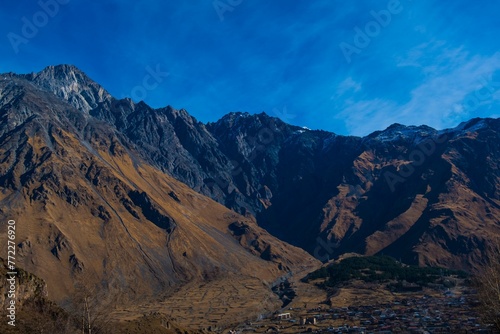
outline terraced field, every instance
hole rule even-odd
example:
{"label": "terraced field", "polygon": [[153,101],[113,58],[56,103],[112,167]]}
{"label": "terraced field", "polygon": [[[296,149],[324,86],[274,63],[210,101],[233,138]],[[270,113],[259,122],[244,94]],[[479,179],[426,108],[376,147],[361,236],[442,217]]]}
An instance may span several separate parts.
{"label": "terraced field", "polygon": [[159,314],[177,324],[199,329],[209,329],[223,328],[247,321],[254,321],[263,316],[268,315],[280,306],[281,302],[276,295],[257,278],[249,278],[239,279],[235,277],[211,282],[205,284],[193,283],[185,286],[163,301],[156,303],[150,303],[133,308],[117,310],[113,313],[113,318],[123,321],[135,321],[143,315]]}

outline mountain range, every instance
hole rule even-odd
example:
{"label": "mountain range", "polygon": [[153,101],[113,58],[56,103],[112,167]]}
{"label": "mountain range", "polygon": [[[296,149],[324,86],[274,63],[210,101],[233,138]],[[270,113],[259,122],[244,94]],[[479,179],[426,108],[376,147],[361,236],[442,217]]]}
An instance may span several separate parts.
{"label": "mountain range", "polygon": [[[308,272],[324,262],[352,252],[368,255],[387,254],[407,263],[473,270],[487,260],[484,255],[490,244],[500,233],[499,119],[473,119],[452,129],[436,130],[427,126],[405,126],[398,123],[364,137],[345,136],[288,124],[266,114],[230,113],[214,123],[202,124],[185,110],[168,107],[155,109],[142,102],[115,98],[76,67],[70,65],[48,66],[39,73],[23,74],[7,73],[0,75],[0,214],[2,220],[15,219],[18,225],[17,237],[20,265],[47,281],[50,296],[63,304],[74,291],[74,280],[85,272],[110,293],[120,294],[123,303],[147,296],[171,296],[191,282],[263,282],[255,295],[266,296],[273,282],[283,277]],[[270,310],[280,303],[275,295],[263,308]]]}

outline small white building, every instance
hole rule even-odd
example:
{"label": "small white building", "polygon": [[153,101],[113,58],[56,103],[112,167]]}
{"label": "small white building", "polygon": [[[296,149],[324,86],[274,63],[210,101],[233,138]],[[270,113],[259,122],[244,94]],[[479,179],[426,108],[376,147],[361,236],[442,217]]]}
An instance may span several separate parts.
{"label": "small white building", "polygon": [[276,319],[279,320],[284,320],[291,319],[291,314],[289,313],[283,313],[276,315]]}

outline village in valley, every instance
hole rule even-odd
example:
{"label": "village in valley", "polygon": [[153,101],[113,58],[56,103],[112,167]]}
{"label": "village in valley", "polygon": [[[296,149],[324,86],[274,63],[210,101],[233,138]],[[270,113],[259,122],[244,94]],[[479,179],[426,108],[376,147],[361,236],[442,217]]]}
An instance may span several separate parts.
{"label": "village in valley", "polygon": [[[398,263],[389,258],[372,258],[354,259],[322,269],[300,280],[292,280],[281,283],[287,289],[281,289],[280,295],[287,305],[279,311],[263,317],[259,321],[249,322],[234,329],[232,333],[385,333],[493,333],[491,328],[481,323],[478,313],[478,299],[470,280],[463,272],[435,269],[420,269]],[[412,272],[411,282],[391,279],[378,279],[382,277],[387,278],[391,275],[403,275]],[[379,270],[379,265],[384,265],[388,270]],[[345,280],[341,282],[338,269]],[[293,291],[287,294],[282,291]]]}
{"label": "village in valley", "polygon": [[465,294],[458,296],[451,292],[447,292],[439,296],[409,294],[405,296],[399,296],[391,302],[362,306],[333,307],[329,308],[324,306],[310,309],[298,308],[290,308],[268,319],[253,323],[249,323],[234,333],[363,333],[431,333],[492,333],[486,326],[481,325],[469,295]]}

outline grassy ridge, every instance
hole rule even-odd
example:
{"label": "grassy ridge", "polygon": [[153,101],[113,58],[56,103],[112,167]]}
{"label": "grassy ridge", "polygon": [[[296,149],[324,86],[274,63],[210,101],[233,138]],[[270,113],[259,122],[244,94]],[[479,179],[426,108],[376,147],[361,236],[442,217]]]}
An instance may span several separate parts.
{"label": "grassy ridge", "polygon": [[342,260],[340,263],[335,263],[311,273],[304,278],[305,283],[318,279],[327,279],[318,285],[324,287],[335,287],[345,282],[355,279],[361,280],[367,282],[391,282],[395,281],[399,282],[403,281],[423,286],[441,281],[443,277],[457,276],[461,278],[466,278],[467,274],[463,271],[459,271],[433,267],[421,267],[405,265],[387,256],[372,256],[368,257],[353,257]]}

